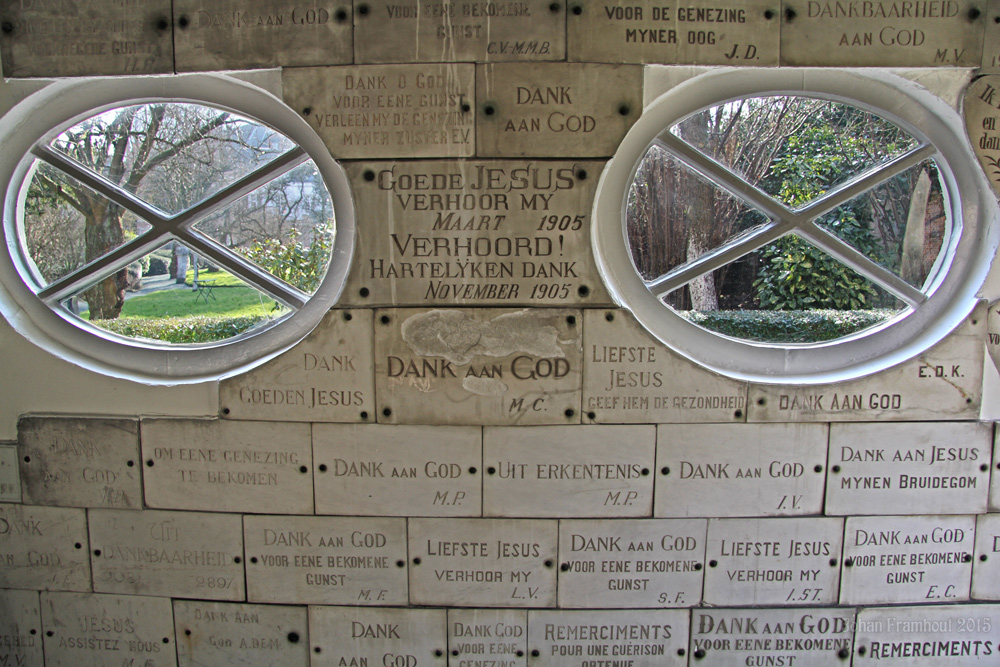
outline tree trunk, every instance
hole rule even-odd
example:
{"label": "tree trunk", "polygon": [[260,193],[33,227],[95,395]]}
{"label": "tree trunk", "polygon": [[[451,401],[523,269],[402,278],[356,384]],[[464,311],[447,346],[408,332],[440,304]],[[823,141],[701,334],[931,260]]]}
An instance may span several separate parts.
{"label": "tree trunk", "polygon": [[924,266],[925,232],[928,200],[930,192],[930,180],[926,170],[922,170],[912,192],[902,245],[901,276],[903,280],[917,287],[921,287],[926,278]]}
{"label": "tree trunk", "polygon": [[[692,309],[696,311],[711,311],[718,310],[718,300],[713,272],[709,272],[691,281],[688,285],[692,303]],[[698,235],[690,235],[688,242],[688,256],[692,258],[701,256],[707,250],[701,245],[702,237]]]}
{"label": "tree trunk", "polygon": [[[92,206],[92,214],[86,219],[85,236],[85,255],[88,262],[101,257],[124,243],[124,233],[122,225],[122,213],[118,207],[109,202],[105,205]],[[84,297],[88,304],[91,320],[116,319],[120,315],[124,302],[125,290],[128,280],[127,269],[122,269],[85,291]]]}
{"label": "tree trunk", "polygon": [[[685,172],[680,181],[679,195],[682,199],[683,220],[687,233],[686,258],[688,262],[694,261],[711,248],[710,244],[714,235],[716,219],[714,201],[714,187],[691,172]],[[718,297],[713,273],[709,272],[692,280],[688,285],[692,303],[692,309],[698,311],[718,310]],[[715,153],[710,133],[708,113],[700,113],[691,117],[681,125],[681,135],[684,140],[711,155]]]}

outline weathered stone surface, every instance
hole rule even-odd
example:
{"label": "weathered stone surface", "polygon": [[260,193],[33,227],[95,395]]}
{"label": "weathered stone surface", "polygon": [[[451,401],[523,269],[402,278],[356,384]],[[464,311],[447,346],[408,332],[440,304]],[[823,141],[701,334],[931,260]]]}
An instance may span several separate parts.
{"label": "weathered stone surface", "polygon": [[[1000,302],[994,302],[988,307],[986,341],[986,348],[995,367],[1000,368]],[[990,174],[991,170],[988,166],[989,159],[984,158],[985,151],[976,149],[984,168],[990,176],[991,183],[997,189],[1000,177],[1000,136],[998,136],[998,149],[996,157],[996,169],[995,173]],[[967,104],[966,108],[968,113],[969,106]],[[997,114],[1000,116],[1000,109]],[[967,115],[967,123],[969,118]]]}
{"label": "weathered stone surface", "polygon": [[849,517],[846,524],[843,559],[844,563],[840,595],[840,604],[886,604],[915,602],[957,602],[969,599],[975,531],[975,516],[893,516],[889,517]]}
{"label": "weathered stone surface", "polygon": [[487,427],[483,434],[483,461],[486,473],[483,480],[483,516],[526,517],[638,517],[651,515],[653,496],[652,468],[655,448],[655,430],[653,426],[549,426],[526,429],[514,427]]}
{"label": "weathered stone surface", "polygon": [[88,515],[95,591],[136,595],[158,595],[236,601],[245,599],[242,533],[241,518],[237,515],[147,510],[140,512],[121,510],[91,510]]}
{"label": "weathered stone surface", "polygon": [[376,311],[375,335],[377,404],[380,422],[398,423],[470,425],[525,425],[578,423],[580,376],[580,310],[525,309],[399,310]]}
{"label": "weathered stone surface", "polygon": [[244,527],[247,559],[247,599],[253,602],[315,604],[404,605],[408,603],[406,560],[406,520],[391,518],[367,518],[260,516],[244,516]]}
{"label": "weathered stone surface", "polygon": [[220,382],[219,399],[223,418],[280,421],[335,422],[361,422],[374,420],[372,314],[370,310],[335,310],[328,313],[313,332],[287,352],[246,373]]}
{"label": "weathered stone surface", "polygon": [[140,471],[138,424],[135,420],[29,417],[18,421],[21,475],[25,502],[47,505],[141,509],[142,505],[142,483]]}
{"label": "weathered stone surface", "polygon": [[304,66],[332,65],[351,62],[353,58],[353,33],[351,27],[351,3],[337,0],[310,0],[300,3],[284,3],[276,0],[174,0],[174,37],[177,72]]}
{"label": "weathered stone surface", "polygon": [[992,462],[993,469],[992,473],[989,500],[989,510],[995,512],[1000,512],[1000,434],[994,434],[994,446]]}
{"label": "weathered stone surface", "polygon": [[309,624],[312,636],[313,653],[310,664],[314,667],[338,667],[342,665],[379,665],[387,655],[390,660],[401,658],[401,665],[444,667],[447,663],[447,623],[445,610],[425,609],[379,609],[352,607],[309,607]]}
{"label": "weathered stone surface", "polygon": [[688,660],[685,651],[688,639],[689,615],[688,610],[602,610],[598,611],[540,610],[529,612],[529,648],[545,658],[531,662],[556,667],[577,667],[582,664],[580,656],[629,655],[633,667],[687,666]]}
{"label": "weathered stone surface", "polygon": [[601,423],[642,423],[743,422],[746,418],[747,384],[715,374],[675,354],[654,338],[625,310],[587,310],[584,314],[584,334],[583,405],[585,420]]}
{"label": "weathered stone surface", "polygon": [[527,663],[527,611],[511,609],[449,609],[447,613],[448,623],[448,644],[451,649],[451,656],[458,659],[460,665],[465,660],[496,660],[508,667],[524,667]]}
{"label": "weathered stone surface", "polygon": [[939,606],[890,607],[861,609],[858,614],[853,665],[873,665],[922,667],[961,666],[988,664],[995,659],[997,652],[997,629],[1000,625],[1000,605],[949,605]]}
{"label": "weathered stone surface", "polygon": [[18,450],[15,442],[10,444],[0,444],[0,502],[21,502],[22,496],[18,462]]}
{"label": "weathered stone surface", "polygon": [[316,508],[318,514],[401,516],[480,516],[482,511],[482,433],[478,427],[449,427],[374,425],[331,425],[317,424],[313,426]]}
{"label": "weathered stone surface", "polygon": [[240,665],[305,666],[309,664],[309,641],[306,607],[297,607],[173,600],[173,610],[179,667],[195,666]]}
{"label": "weathered stone surface", "polygon": [[996,20],[1000,17],[1000,0],[988,0],[988,9],[986,15],[985,34],[980,72],[984,74],[995,74],[1000,73],[1000,21]]}
{"label": "weathered stone surface", "polygon": [[418,0],[409,4],[399,4],[392,0],[378,0],[355,9],[355,50],[358,63],[413,62],[496,62],[517,60],[552,61],[565,59],[565,8],[563,3],[552,4],[545,0],[523,0],[515,2],[469,0],[438,2],[431,0]]}
{"label": "weathered stone surface", "polygon": [[38,591],[4,590],[0,595],[0,664],[15,666],[44,665],[39,595]]}
{"label": "weathered stone surface", "polygon": [[568,59],[574,61],[716,65],[776,66],[779,60],[780,4],[767,0],[727,0],[721,3],[708,0],[692,0],[679,5],[665,5],[654,0],[631,2],[598,3],[592,0],[570,0],[568,22]]}
{"label": "weathered stone surface", "polygon": [[358,264],[345,289],[345,300],[361,305],[569,305],[608,302],[590,247],[591,211],[602,162],[541,162],[507,160],[499,161],[428,161],[385,163],[357,163],[347,168],[354,187],[359,218],[376,220],[380,223],[360,226],[356,253]]}
{"label": "weathered stone surface", "polygon": [[0,504],[0,564],[0,588],[81,591],[91,591],[90,562],[87,553],[87,521],[85,509],[58,508],[12,504]]}
{"label": "weathered stone surface", "polygon": [[455,519],[413,518],[409,520],[408,536],[409,542],[411,603],[421,605],[441,605],[495,607],[541,607],[554,606],[556,601],[557,522],[552,520],[505,519]]}
{"label": "weathered stone surface", "polygon": [[309,425],[293,423],[155,419],[142,421],[142,443],[147,504],[158,508],[245,512],[282,512],[290,514],[313,513],[311,433]]}
{"label": "weathered stone surface", "polygon": [[972,598],[979,600],[1000,600],[1000,514],[984,514],[976,517],[976,534],[971,591]]}
{"label": "weathered stone surface", "polygon": [[613,155],[625,134],[642,112],[642,67],[593,64],[533,64],[512,63],[477,66],[477,155],[489,157],[603,157]]}
{"label": "weathered stone surface", "polygon": [[[992,75],[979,78],[970,85],[965,94],[963,108],[967,134],[974,151],[995,192],[1000,192],[1000,128],[997,123],[1000,119],[1000,76]],[[996,334],[998,331],[996,313],[998,303],[990,307],[989,332]],[[995,363],[997,363],[996,347],[1000,342],[995,338],[989,338],[989,347]]]}
{"label": "weathered stone surface", "polygon": [[379,65],[299,68],[284,69],[282,73],[284,102],[302,114],[322,138],[334,157],[345,159],[456,157],[472,156],[475,148],[474,115],[473,110],[475,77],[474,66],[470,64]]}
{"label": "weathered stone surface", "polygon": [[822,510],[825,478],[823,474],[827,450],[828,426],[818,424],[783,424],[765,425],[743,424],[700,425],[661,425],[657,429],[656,487],[654,517],[707,517],[774,516],[819,514]]}

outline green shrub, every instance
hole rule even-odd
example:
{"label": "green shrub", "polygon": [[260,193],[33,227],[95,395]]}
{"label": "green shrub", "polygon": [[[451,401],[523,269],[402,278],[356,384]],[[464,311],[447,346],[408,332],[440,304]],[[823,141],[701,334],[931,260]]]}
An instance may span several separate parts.
{"label": "green shrub", "polygon": [[815,310],[757,311],[677,311],[686,319],[702,327],[724,335],[745,340],[778,343],[807,343],[834,340],[879,324],[894,316],[897,311],[882,309],[846,311],[845,310]]}
{"label": "green shrub", "polygon": [[224,340],[238,335],[269,320],[263,316],[241,316],[237,317],[217,316],[192,316],[157,319],[122,317],[117,319],[92,321],[91,323],[105,330],[133,338],[151,339],[164,342],[188,344],[210,342]]}

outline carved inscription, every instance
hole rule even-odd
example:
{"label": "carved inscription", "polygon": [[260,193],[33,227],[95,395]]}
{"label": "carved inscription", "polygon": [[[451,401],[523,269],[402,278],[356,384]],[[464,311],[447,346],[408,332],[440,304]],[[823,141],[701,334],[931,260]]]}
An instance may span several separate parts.
{"label": "carved inscription", "polygon": [[18,425],[21,476],[24,481],[24,502],[50,505],[140,509],[142,505],[142,492],[139,465],[138,423],[133,420],[50,418],[21,418]]}
{"label": "carved inscription", "polygon": [[894,516],[890,517],[851,517],[847,519],[845,535],[844,565],[840,604],[856,604],[954,602],[969,599],[975,529],[975,516]]}
{"label": "carved inscription", "polygon": [[404,519],[313,517],[245,516],[244,520],[248,600],[255,602],[313,604],[407,605],[406,526]]}
{"label": "carved inscription", "polygon": [[37,591],[3,590],[2,594],[3,600],[0,604],[0,665],[15,667],[44,664],[43,654],[39,595]]}
{"label": "carved inscription", "polygon": [[164,420],[143,420],[142,441],[146,498],[149,505],[162,508],[244,512],[280,511],[291,514],[313,512],[310,430],[307,424],[205,420]]}
{"label": "carved inscription", "polygon": [[1000,600],[1000,514],[984,514],[977,517],[976,528],[976,538],[971,591],[973,599],[982,600]]}
{"label": "carved inscription", "polygon": [[981,64],[984,17],[981,5],[971,0],[927,0],[919,2],[906,2],[899,0],[875,0],[856,2],[838,2],[834,0],[795,0],[785,5],[781,33],[781,65],[853,66],[954,66],[977,67]]}
{"label": "carved inscription", "polygon": [[346,422],[372,420],[374,413],[374,390],[372,374],[372,310],[334,310],[327,314],[314,331],[290,350],[253,370],[220,382],[219,398],[223,418],[279,421]]}
{"label": "carved inscription", "polygon": [[[979,78],[969,86],[964,98],[964,112],[966,129],[970,142],[983,170],[990,182],[995,192],[1000,192],[1000,112],[1000,76],[993,75]],[[990,305],[988,317],[987,346],[995,365],[1000,358],[1000,315],[1000,302]]]}
{"label": "carved inscription", "polygon": [[18,450],[15,444],[0,444],[0,502],[18,502],[22,501],[21,487],[18,464]]}
{"label": "carved inscription", "polygon": [[444,657],[447,646],[447,623],[445,610],[419,609],[380,609],[341,607],[314,607],[309,607],[309,624],[313,639],[313,653],[310,664],[314,667],[371,666],[382,665],[383,661],[392,667],[398,663],[401,667],[425,667],[429,665],[444,666],[448,660]]}
{"label": "carved inscription", "polygon": [[277,606],[174,600],[173,609],[179,661],[185,665],[198,665],[309,664],[309,642],[306,608]]}
{"label": "carved inscription", "polygon": [[580,61],[680,64],[776,66],[778,62],[779,28],[779,7],[777,3],[759,0],[714,2],[710,0],[693,0],[678,4],[667,4],[651,0],[616,0],[608,1],[584,0],[572,4],[567,20],[569,61]]}
{"label": "carved inscription", "polygon": [[0,504],[0,588],[16,588],[79,591],[90,590],[90,563],[87,553],[87,521],[84,509],[56,508],[15,504]]}
{"label": "carved inscription", "polygon": [[655,431],[653,426],[600,426],[584,429],[571,426],[547,426],[529,429],[513,427],[487,427],[483,434],[483,459],[486,473],[483,485],[483,512],[485,516],[580,517],[598,517],[649,516],[652,508],[653,484],[652,466],[655,444]]}
{"label": "carved inscription", "polygon": [[858,614],[853,665],[870,665],[937,667],[944,665],[956,665],[991,664],[1000,652],[997,630],[1000,625],[1000,605],[949,605],[945,606],[896,607],[861,609]]}
{"label": "carved inscription", "polygon": [[483,660],[483,667],[524,667],[527,663],[527,611],[508,609],[449,609],[447,613],[448,621],[448,644],[457,663],[449,661],[455,667],[478,667]]}
{"label": "carved inscription", "polygon": [[688,662],[685,652],[688,637],[689,617],[687,610],[652,610],[638,611],[626,610],[570,611],[541,610],[529,612],[529,648],[538,652],[538,663],[555,667],[579,667],[583,665],[619,662],[634,667],[686,666]]}
{"label": "carved inscription", "polygon": [[[295,68],[282,70],[284,102],[300,112],[323,139],[335,158],[364,159],[398,157],[464,157],[472,155],[475,147],[473,102],[475,73],[473,64],[409,65]],[[383,33],[379,40],[396,44]]]}
{"label": "carved inscription", "polygon": [[755,604],[760,605],[803,605],[832,604],[837,601],[840,573],[840,557],[843,538],[843,518],[804,518],[754,519],[714,519],[709,521],[704,600],[706,604],[725,605]]}
{"label": "carved inscription", "polygon": [[593,303],[607,300],[590,249],[590,212],[601,163],[507,161],[366,163],[353,165],[347,169],[357,193],[359,216],[385,220],[385,224],[360,226],[357,253],[359,265],[346,287],[346,297],[358,304],[443,304],[524,305]]}
{"label": "carved inscription", "polygon": [[500,607],[538,607],[553,606],[556,601],[556,575],[557,523],[549,520],[479,519],[427,519],[411,518],[409,522],[409,540],[411,599],[412,604]]}

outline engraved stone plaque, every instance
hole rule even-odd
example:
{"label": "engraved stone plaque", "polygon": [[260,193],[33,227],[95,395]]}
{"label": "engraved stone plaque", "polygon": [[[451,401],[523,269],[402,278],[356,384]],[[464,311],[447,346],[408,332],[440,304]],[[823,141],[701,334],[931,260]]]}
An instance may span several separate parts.
{"label": "engraved stone plaque", "polygon": [[603,423],[630,423],[743,422],[746,414],[747,384],[712,373],[676,355],[642,328],[626,310],[586,310],[584,316],[584,372],[583,407],[585,420]]}
{"label": "engraved stone plaque", "polygon": [[164,667],[177,665],[173,634],[171,604],[169,599],[128,595],[122,596],[85,593],[41,593],[42,622],[46,630],[44,641],[45,664],[50,667],[104,667],[108,665],[143,665],[147,667]]}
{"label": "engraved stone plaque", "polygon": [[405,310],[377,310],[375,327],[376,381],[379,421],[424,424],[481,425],[525,425],[579,423],[580,394],[580,310],[523,309]]}
{"label": "engraved stone plaque", "polygon": [[711,517],[808,515],[821,513],[823,504],[824,468],[827,449],[827,426],[818,424],[721,424],[717,425],[662,425],[657,430],[656,486],[654,516],[663,517],[705,516]]}
{"label": "engraved stone plaque", "polygon": [[241,521],[238,515],[146,510],[140,513],[121,510],[91,510],[88,517],[91,541],[94,585],[95,591],[136,595],[146,594],[234,601],[244,599],[244,575]]}
{"label": "engraved stone plaque", "polygon": [[1000,73],[1000,21],[996,20],[1000,17],[1000,0],[988,0],[988,8],[985,26],[985,35],[980,73],[993,74]]}
{"label": "engraved stone plaque", "polygon": [[368,310],[335,310],[328,313],[313,332],[287,352],[246,373],[220,382],[219,400],[223,418],[280,421],[331,422],[354,422],[374,419],[374,389],[372,371],[372,312]]}
{"label": "engraved stone plaque", "polygon": [[865,423],[831,425],[825,514],[838,515],[893,514],[968,514],[986,511],[989,477],[990,452],[992,445],[992,425],[980,422],[887,424]]}
{"label": "engraved stone plaque", "polygon": [[858,614],[853,665],[867,665],[940,667],[946,665],[964,666],[995,663],[1000,644],[996,630],[1000,625],[1000,605],[949,605],[943,606],[896,607],[861,609]]}
{"label": "engraved stone plaque", "polygon": [[[981,77],[970,84],[965,94],[963,109],[967,133],[974,151],[995,192],[1000,192],[1000,125],[1000,76],[993,75]],[[997,317],[1000,303],[996,303],[990,306],[988,334],[988,347],[995,364],[998,358],[997,349],[1000,344],[1000,322]],[[997,30],[996,25],[991,23],[991,30]]]}
{"label": "engraved stone plaque", "polygon": [[488,661],[485,665],[511,667],[524,667],[527,663],[527,611],[510,609],[449,609],[447,613],[448,621],[448,644],[451,649],[450,667],[473,667],[473,661]]}
{"label": "engraved stone plaque", "polygon": [[356,193],[359,218],[377,220],[380,224],[360,225],[357,250],[358,270],[353,271],[345,290],[345,300],[367,305],[570,305],[608,301],[590,249],[591,208],[602,162],[538,162],[507,160],[503,161],[360,163],[347,168]]}
{"label": "engraved stone plaque", "polygon": [[477,155],[492,157],[600,157],[613,155],[625,134],[642,112],[642,68],[637,66],[593,64],[535,64],[511,63],[477,66]]}
{"label": "engraved stone plaque", "polygon": [[146,498],[149,506],[174,509],[210,510],[224,512],[282,512],[290,514],[313,513],[312,466],[310,428],[308,424],[206,420],[155,419],[142,421],[142,442]]}
{"label": "engraved stone plaque", "polygon": [[848,3],[831,0],[791,0],[783,3],[783,21],[781,29],[781,64],[797,66],[930,66],[979,67],[982,57],[984,17],[982,4],[973,0],[937,0],[907,4],[885,0]]}
{"label": "engraved stone plaque", "polygon": [[991,479],[989,502],[989,510],[995,512],[1000,512],[1000,434],[994,434],[994,448],[992,461],[993,469]]}
{"label": "engraved stone plaque", "polygon": [[[986,341],[986,348],[995,367],[1000,369],[1000,301],[993,303],[988,307]],[[986,151],[977,149],[976,152],[980,159],[983,167],[990,178],[991,183],[996,190],[1000,190],[1000,137],[998,137],[997,153],[995,157],[996,161],[996,168],[990,167],[990,161],[995,156],[987,157]],[[970,115],[970,102],[966,100],[967,123]],[[1000,84],[1000,77],[996,78],[999,86]],[[997,116],[1000,117],[1000,109]]]}
{"label": "engraved stone plaque", "polygon": [[855,610],[851,608],[828,608],[806,609],[693,609],[690,652],[699,666],[726,667],[733,665],[777,664],[795,665],[799,667],[840,667],[851,656],[855,623]]}
{"label": "engraved stone plaque", "polygon": [[309,607],[309,624],[312,637],[313,653],[310,664],[314,667],[352,665],[381,665],[384,658],[393,666],[398,659],[401,667],[446,667],[447,623],[445,610],[425,609],[377,609],[357,607]]}
{"label": "engraved stone plaque", "polygon": [[702,587],[707,521],[702,519],[664,519],[657,520],[565,520],[560,522],[560,542],[559,607],[594,608],[688,607],[700,604]]}
{"label": "engraved stone plaque", "polygon": [[405,426],[383,425],[337,425],[317,424],[312,427],[315,465],[316,511],[321,514],[399,516],[480,516],[482,508],[481,466],[482,462],[482,431],[476,427]]}
{"label": "engraved stone plaque", "polygon": [[87,0],[60,0],[56,3],[37,0],[4,2],[0,17],[4,29],[0,33],[0,52],[5,77],[46,77],[169,73],[173,71],[173,56],[170,0],[134,0],[127,2],[94,2]]}
{"label": "engraved stone plaque", "polygon": [[651,426],[578,426],[545,426],[533,428],[505,427],[486,427],[483,434],[483,461],[485,468],[483,487],[483,512],[484,516],[535,517],[643,517],[652,514],[653,480],[652,469],[655,447],[655,428]]}
{"label": "engraved stone plaque", "polygon": [[173,608],[179,667],[213,667],[217,665],[240,665],[305,666],[309,664],[309,642],[306,607],[297,607],[173,600]]}
{"label": "engraved stone plaque", "polygon": [[972,578],[971,595],[973,599],[982,600],[1000,600],[1000,514],[984,514],[977,517],[976,522],[976,536]]}
{"label": "engraved stone plaque", "polygon": [[840,557],[843,539],[844,519],[819,517],[797,518],[762,519],[714,519],[709,521],[706,557],[708,566],[705,574],[704,603],[712,605],[819,605],[836,603],[840,576]]}
{"label": "engraved stone plaque", "polygon": [[0,504],[0,588],[82,591],[91,591],[90,562],[87,553],[87,521],[85,509],[59,508],[13,504]]}
{"label": "engraved stone plaque", "polygon": [[[687,610],[613,610],[586,611],[541,610],[529,612],[529,647],[532,655],[531,664],[548,667],[579,667],[584,664],[612,661],[627,663],[634,667],[686,666],[688,662],[685,652],[688,639],[689,617]],[[630,656],[623,661],[619,656]]]}
{"label": "engraved stone plaque", "polygon": [[695,0],[673,5],[652,1],[600,3],[593,0],[570,0],[568,19],[568,57],[570,61],[583,61],[748,66],[778,66],[780,3],[766,0],[727,0],[723,2]]}
{"label": "engraved stone plaque", "polygon": [[441,605],[499,607],[537,607],[554,606],[556,601],[557,521],[551,520],[414,518],[409,520],[409,540],[411,603],[419,605]]}
{"label": "engraved stone plaque", "polygon": [[394,0],[378,0],[355,9],[355,49],[358,63],[413,62],[495,62],[516,60],[549,61],[565,59],[565,6],[561,3],[552,4],[546,0],[497,1],[493,0],[419,0],[401,5]]}
{"label": "engraved stone plaque", "polygon": [[44,665],[39,595],[38,591],[3,590],[0,594],[0,664],[14,666]]}
{"label": "engraved stone plaque", "polygon": [[247,600],[255,602],[313,604],[407,605],[406,528],[405,519],[385,518],[366,518],[261,516],[244,516],[244,523],[247,564]]}
{"label": "engraved stone plaque", "polygon": [[975,516],[893,516],[889,517],[849,517],[846,522],[843,573],[840,598],[840,604],[861,604],[955,602],[969,599],[975,527]]}
{"label": "engraved stone plaque", "polygon": [[18,452],[16,444],[0,444],[0,502],[21,502],[22,498],[18,462]]}
{"label": "engraved stone plaque", "polygon": [[174,0],[176,68],[178,72],[304,66],[331,65],[351,62],[353,58],[352,30],[350,20],[351,2],[336,0],[315,0],[294,4],[267,0]]}
{"label": "engraved stone plaque", "polygon": [[135,420],[30,417],[19,420],[18,429],[21,475],[24,486],[24,502],[47,505],[138,509],[142,507],[142,491],[140,471],[138,424]]}
{"label": "engraved stone plaque", "polygon": [[966,321],[939,343],[920,355],[895,367],[861,379],[835,384],[807,386],[767,385],[751,385],[748,420],[756,422],[839,421],[915,421],[955,419],[976,420],[979,416],[982,394],[982,379],[983,341],[985,337],[986,312],[984,307],[977,307]]}
{"label": "engraved stone plaque", "polygon": [[[473,108],[475,75],[473,64],[410,65],[320,67],[283,69],[282,76],[284,102],[298,110],[322,138],[335,158],[347,159],[446,157],[464,157],[473,155],[475,144]],[[387,43],[396,44],[383,31],[379,38]]]}

